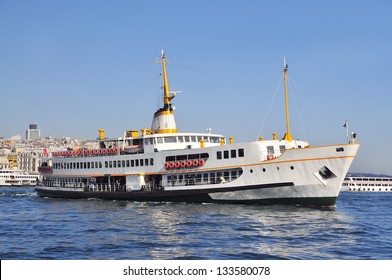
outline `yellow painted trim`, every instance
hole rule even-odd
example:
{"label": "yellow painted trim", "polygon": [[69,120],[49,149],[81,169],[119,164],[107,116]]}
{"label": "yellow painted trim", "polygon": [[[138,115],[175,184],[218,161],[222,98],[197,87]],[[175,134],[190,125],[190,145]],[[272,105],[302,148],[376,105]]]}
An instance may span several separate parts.
{"label": "yellow painted trim", "polygon": [[[228,166],[213,168],[201,168],[190,170],[177,170],[182,172],[183,173],[193,173],[197,170],[198,171],[210,171],[221,170],[237,168],[246,167],[258,166],[275,164],[280,163],[300,162],[304,161],[325,160],[337,159],[346,158],[355,158],[355,156],[343,156],[339,157],[321,158],[311,158],[294,160],[278,161],[275,160],[263,161],[259,163],[252,164],[236,165]],[[158,172],[156,173],[152,173],[155,174],[170,174],[175,172]]]}
{"label": "yellow painted trim", "polygon": [[154,117],[164,115],[174,115],[174,111],[166,110],[162,111],[157,111],[154,115]]}
{"label": "yellow painted trim", "polygon": [[164,134],[173,133],[177,133],[178,131],[177,127],[176,129],[162,129],[153,131],[152,133],[157,134]]}

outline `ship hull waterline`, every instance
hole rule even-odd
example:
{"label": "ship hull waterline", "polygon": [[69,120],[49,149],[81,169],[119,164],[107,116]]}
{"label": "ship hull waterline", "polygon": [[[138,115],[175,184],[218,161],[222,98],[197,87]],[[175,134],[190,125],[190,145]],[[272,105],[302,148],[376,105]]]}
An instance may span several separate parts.
{"label": "ship hull waterline", "polygon": [[[336,205],[337,196],[323,197],[269,197],[262,194],[266,190],[288,188],[294,188],[293,182],[285,182],[283,183],[278,183],[258,185],[232,187],[226,188],[224,187],[208,189],[167,191],[162,190],[152,191],[133,191],[129,192],[93,191],[87,191],[76,189],[64,190],[64,188],[55,189],[52,187],[36,187],[36,191],[40,197],[71,199],[89,199],[94,198],[106,200],[149,202],[175,202],[198,203],[238,204],[248,204],[271,205],[277,204],[286,205],[298,205],[303,206],[328,207]],[[247,192],[252,192],[252,199],[248,198]]]}

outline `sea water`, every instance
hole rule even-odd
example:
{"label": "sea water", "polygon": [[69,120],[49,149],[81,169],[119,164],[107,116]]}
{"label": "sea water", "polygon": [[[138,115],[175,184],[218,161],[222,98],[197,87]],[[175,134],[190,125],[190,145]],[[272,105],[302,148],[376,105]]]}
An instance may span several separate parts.
{"label": "sea water", "polygon": [[392,259],[392,193],[364,193],[342,192],[334,208],[318,209],[305,207],[277,205],[267,206],[171,203],[158,203],[123,201],[107,201],[96,199],[79,199],[75,200],[44,198],[38,197],[33,187],[0,187],[0,260],[23,260],[27,259],[42,260],[56,259],[93,260],[109,259],[122,260],[185,260],[191,259],[206,260],[210,259],[221,260],[253,259],[282,260],[291,259],[308,260],[333,259],[374,260]]}

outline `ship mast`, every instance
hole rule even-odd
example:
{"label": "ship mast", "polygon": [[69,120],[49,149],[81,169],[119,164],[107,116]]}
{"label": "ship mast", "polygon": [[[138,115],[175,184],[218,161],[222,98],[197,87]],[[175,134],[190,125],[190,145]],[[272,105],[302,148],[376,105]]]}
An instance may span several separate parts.
{"label": "ship mast", "polygon": [[163,81],[164,99],[164,108],[167,109],[171,109],[171,103],[170,101],[174,98],[174,94],[173,96],[170,96],[170,90],[167,75],[166,67],[165,54],[163,50],[161,50],[161,61],[163,69]]}
{"label": "ship mast", "polygon": [[289,109],[288,93],[287,84],[287,80],[288,64],[286,64],[286,60],[284,58],[284,84],[285,98],[285,102],[286,120],[286,133],[283,138],[283,140],[287,140],[291,142],[292,141],[292,137],[290,131]]}
{"label": "ship mast", "polygon": [[178,132],[175,121],[174,114],[174,106],[172,106],[171,101],[176,95],[176,93],[170,91],[167,74],[166,65],[165,54],[163,50],[161,52],[161,60],[163,71],[162,70],[163,82],[163,98],[164,106],[156,111],[153,117],[153,121],[151,127],[151,133],[174,133]]}

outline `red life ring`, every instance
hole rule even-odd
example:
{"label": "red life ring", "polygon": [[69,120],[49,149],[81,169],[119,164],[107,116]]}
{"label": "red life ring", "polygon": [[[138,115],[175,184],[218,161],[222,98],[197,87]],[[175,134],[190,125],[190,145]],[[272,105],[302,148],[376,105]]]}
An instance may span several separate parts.
{"label": "red life ring", "polygon": [[274,157],[273,155],[267,155],[267,160],[271,160],[275,158]]}
{"label": "red life ring", "polygon": [[165,169],[169,169],[170,167],[170,165],[167,161],[164,165]]}
{"label": "red life ring", "polygon": [[178,168],[182,167],[181,166],[181,161],[180,163],[179,161],[175,163],[175,167]]}
{"label": "red life ring", "polygon": [[186,161],[182,161],[181,164],[182,169],[183,168],[187,166],[187,162]]}
{"label": "red life ring", "polygon": [[187,163],[187,167],[192,167],[193,163],[193,161],[192,160],[188,160]]}
{"label": "red life ring", "polygon": [[205,164],[205,160],[204,159],[200,159],[199,162],[199,166],[203,166]]}
{"label": "red life ring", "polygon": [[175,166],[175,162],[170,162],[170,168],[174,168]]}
{"label": "red life ring", "polygon": [[196,158],[193,162],[193,166],[197,167],[199,164],[199,162]]}

